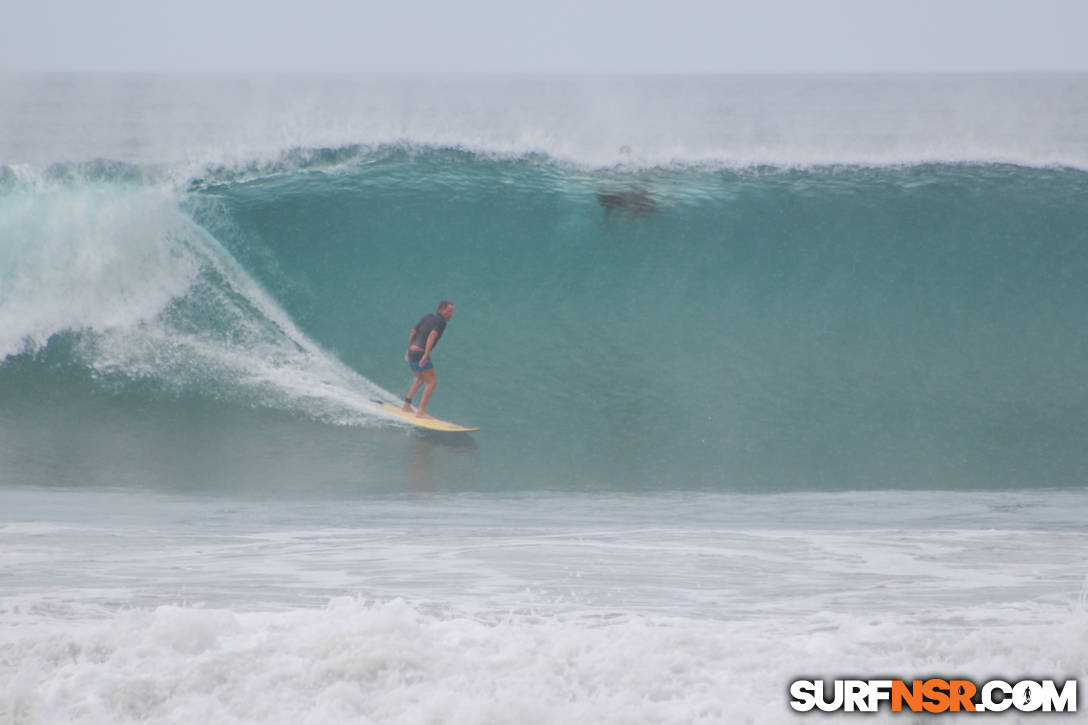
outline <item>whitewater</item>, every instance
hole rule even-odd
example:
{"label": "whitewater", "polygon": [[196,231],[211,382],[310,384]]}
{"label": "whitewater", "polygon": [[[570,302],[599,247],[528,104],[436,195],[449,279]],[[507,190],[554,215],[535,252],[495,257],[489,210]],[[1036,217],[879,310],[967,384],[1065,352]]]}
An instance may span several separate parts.
{"label": "whitewater", "polygon": [[[1088,362],[1088,204],[1088,79],[1085,75],[518,77],[457,76],[12,74],[0,76],[0,722],[771,723],[812,719],[789,709],[789,682],[804,678],[1085,679],[1088,649]],[[381,412],[376,401],[400,399],[411,380],[402,358],[408,329],[444,297],[459,309],[434,354],[440,381],[431,412],[483,430],[470,436],[413,431]],[[1075,722],[1077,715],[1008,713],[991,720]],[[886,710],[875,721],[914,722]]]}

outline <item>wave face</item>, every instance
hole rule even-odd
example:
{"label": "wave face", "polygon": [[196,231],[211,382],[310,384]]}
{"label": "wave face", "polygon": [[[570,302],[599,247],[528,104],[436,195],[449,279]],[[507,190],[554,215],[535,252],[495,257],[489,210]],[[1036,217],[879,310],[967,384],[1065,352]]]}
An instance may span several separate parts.
{"label": "wave face", "polygon": [[505,158],[441,149],[351,147],[291,154],[278,164],[246,172],[219,170],[172,194],[138,181],[125,166],[94,174],[73,166],[57,181],[13,185],[0,199],[6,229],[1,384],[17,387],[60,366],[93,385],[291,410],[319,420],[358,425],[379,421],[369,399],[392,397],[410,381],[401,359],[409,327],[443,297],[456,301],[459,310],[437,351],[436,413],[485,427],[475,479],[553,484],[766,488],[1075,485],[1088,461],[1081,442],[1088,431],[1088,343],[1080,332],[1087,313],[1088,175],[1081,171],[969,165],[728,171],[688,167],[588,172],[537,157]]}
{"label": "wave face", "polygon": [[[1083,485],[1088,427],[1088,343],[1081,331],[1088,312],[1088,174],[1073,160],[1056,167],[962,161],[955,152],[934,163],[844,163],[876,147],[875,130],[823,165],[781,163],[782,144],[765,153],[746,135],[747,162],[730,164],[706,138],[620,151],[621,163],[595,160],[514,118],[522,138],[488,126],[472,144],[420,132],[417,114],[405,117],[413,142],[296,146],[290,152],[257,153],[276,134],[255,135],[244,162],[208,163],[229,141],[219,129],[198,163],[157,161],[173,131],[145,123],[146,149],[96,160],[9,164],[0,170],[0,391],[8,458],[101,435],[102,422],[135,432],[108,445],[165,451],[163,461],[183,458],[172,422],[251,456],[229,462],[259,485],[295,450],[302,474],[403,485],[406,459],[424,484],[450,487],[783,489],[1024,487]],[[435,356],[441,382],[431,411],[485,429],[465,446],[402,434],[370,401],[401,396],[410,380],[402,359],[408,329],[443,297],[459,308]],[[987,143],[994,160],[1015,153],[991,127]],[[1028,133],[1020,142],[1045,160],[1045,145]],[[346,112],[321,126],[329,136],[353,117]],[[689,149],[668,163],[655,162],[669,147]],[[59,153],[37,142],[40,159]],[[543,138],[540,154],[524,138]]]}
{"label": "wave face", "polygon": [[300,171],[247,181],[205,185],[194,195],[195,216],[232,246],[307,332],[355,368],[394,388],[407,382],[400,360],[408,328],[443,296],[457,301],[459,311],[438,351],[441,410],[492,429],[512,475],[569,460],[573,473],[606,479],[706,485],[924,485],[1079,482],[1086,417],[1086,344],[1079,330],[1088,308],[1082,277],[1088,269],[1085,173],[988,166],[929,166],[878,170],[857,168],[736,173],[685,168],[630,174],[583,174],[537,159],[496,160],[465,153],[391,150],[366,155],[335,173]]}

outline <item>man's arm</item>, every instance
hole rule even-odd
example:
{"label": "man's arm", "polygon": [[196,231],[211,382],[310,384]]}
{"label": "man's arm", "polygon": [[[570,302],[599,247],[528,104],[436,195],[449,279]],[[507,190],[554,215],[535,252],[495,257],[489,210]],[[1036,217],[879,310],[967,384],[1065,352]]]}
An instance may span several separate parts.
{"label": "man's arm", "polygon": [[[411,342],[414,337],[416,332],[414,327],[409,334],[409,351],[411,346]],[[406,351],[405,358],[407,362],[409,359],[409,353],[410,352]]]}
{"label": "man's arm", "polygon": [[419,362],[421,366],[426,364],[427,360],[429,359],[429,355],[434,345],[438,335],[437,330],[432,330],[429,334],[427,339],[424,353]]}

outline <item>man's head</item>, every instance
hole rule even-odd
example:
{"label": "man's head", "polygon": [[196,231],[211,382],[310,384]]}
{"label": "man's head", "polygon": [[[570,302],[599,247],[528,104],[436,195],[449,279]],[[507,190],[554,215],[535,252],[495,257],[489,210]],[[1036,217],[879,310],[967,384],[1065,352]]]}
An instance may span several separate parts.
{"label": "man's head", "polygon": [[442,300],[438,306],[437,313],[448,321],[453,315],[455,309],[453,303],[448,300]]}

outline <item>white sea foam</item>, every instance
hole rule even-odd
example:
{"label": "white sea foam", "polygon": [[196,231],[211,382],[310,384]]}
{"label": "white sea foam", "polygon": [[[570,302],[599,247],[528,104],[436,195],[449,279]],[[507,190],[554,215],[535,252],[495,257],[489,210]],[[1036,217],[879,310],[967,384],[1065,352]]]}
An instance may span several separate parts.
{"label": "white sea foam", "polygon": [[[426,722],[769,723],[799,721],[787,706],[787,686],[792,679],[850,677],[1083,678],[1087,673],[1088,616],[1082,594],[1087,537],[1075,523],[1085,492],[1055,492],[1046,499],[1012,493],[932,494],[928,503],[962,528],[938,528],[897,514],[919,498],[910,492],[778,496],[452,497],[384,501],[226,502],[145,495],[3,491],[4,510],[39,524],[0,528],[0,716],[19,722]],[[52,527],[39,517],[47,509],[58,514]],[[884,711],[877,722],[899,722],[901,717]]]}
{"label": "white sea foam", "polygon": [[79,362],[104,375],[149,380],[166,389],[226,384],[251,402],[302,410],[322,419],[358,423],[376,419],[372,397],[393,397],[326,353],[297,328],[285,312],[215,239],[179,210],[176,192],[162,186],[117,182],[46,183],[39,180],[0,198],[0,358],[40,349],[61,332],[75,334]]}
{"label": "white sea foam", "polygon": [[[624,614],[582,617],[512,613],[483,616],[420,601],[337,598],[326,607],[267,613],[169,606],[118,613],[96,622],[70,622],[49,631],[31,629],[0,640],[0,715],[16,722],[214,722],[547,723],[768,723],[800,721],[787,707],[787,683],[799,677],[831,678],[865,673],[908,677],[970,672],[982,676],[1084,676],[1088,614],[1036,606],[1029,614],[1017,609],[951,608],[905,616],[879,612],[863,615],[822,614],[721,620]],[[876,721],[898,722],[886,710]]]}
{"label": "white sea foam", "polygon": [[178,239],[184,225],[172,199],[160,192],[142,189],[106,189],[85,187],[76,189],[58,189],[48,193],[16,193],[0,198],[0,227],[5,231],[0,247],[3,280],[0,289],[0,358],[20,352],[26,345],[43,346],[51,336],[64,330],[129,328],[148,321],[191,285],[200,264]]}

